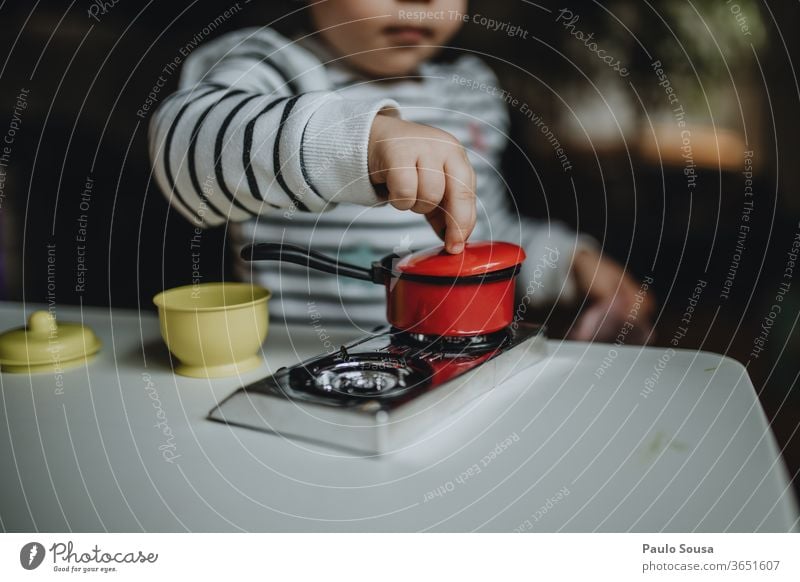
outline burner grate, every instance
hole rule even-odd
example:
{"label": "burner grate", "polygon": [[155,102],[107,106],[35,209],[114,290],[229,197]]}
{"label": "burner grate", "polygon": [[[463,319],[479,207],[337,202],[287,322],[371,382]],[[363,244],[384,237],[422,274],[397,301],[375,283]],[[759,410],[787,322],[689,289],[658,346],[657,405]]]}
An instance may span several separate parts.
{"label": "burner grate", "polygon": [[512,335],[508,329],[503,329],[490,333],[468,336],[437,336],[415,333],[392,328],[393,343],[432,352],[437,352],[448,356],[481,353],[499,348],[511,341]]}
{"label": "burner grate", "polygon": [[357,353],[353,354],[343,348],[338,354],[320,358],[306,365],[295,368],[290,371],[290,385],[296,389],[302,389],[309,393],[332,397],[355,398],[376,398],[397,397],[416,387],[424,386],[430,380],[430,370],[422,362],[411,362],[403,354],[397,355],[384,352]]}

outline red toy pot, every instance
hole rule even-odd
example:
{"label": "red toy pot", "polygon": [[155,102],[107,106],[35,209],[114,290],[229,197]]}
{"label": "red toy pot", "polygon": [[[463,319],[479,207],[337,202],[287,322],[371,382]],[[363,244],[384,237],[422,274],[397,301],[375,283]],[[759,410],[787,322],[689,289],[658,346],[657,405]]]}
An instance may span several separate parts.
{"label": "red toy pot", "polygon": [[457,255],[447,254],[442,246],[403,255],[390,255],[374,263],[370,269],[340,262],[326,255],[295,245],[272,243],[261,243],[245,247],[240,255],[247,260],[282,260],[338,275],[361,279],[385,285],[387,297],[387,319],[393,327],[409,332],[437,336],[467,336],[484,334],[499,330],[509,325],[513,321],[515,280],[525,256],[524,250],[517,245],[503,242],[471,242],[466,244],[463,252]]}

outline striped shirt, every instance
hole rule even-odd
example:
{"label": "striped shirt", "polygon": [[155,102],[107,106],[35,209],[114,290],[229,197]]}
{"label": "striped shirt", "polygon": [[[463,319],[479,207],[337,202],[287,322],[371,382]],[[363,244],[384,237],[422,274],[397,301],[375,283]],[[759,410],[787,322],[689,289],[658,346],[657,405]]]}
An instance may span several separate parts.
{"label": "striped shirt", "polygon": [[[172,206],[197,226],[208,227],[228,223],[234,252],[249,243],[278,240],[302,245],[364,267],[389,253],[441,244],[423,216],[386,205],[370,183],[366,159],[369,133],[374,116],[381,111],[452,133],[464,146],[477,175],[478,221],[472,240],[502,240],[522,245],[529,256],[519,276],[520,291],[534,305],[574,293],[569,264],[580,238],[560,224],[520,217],[511,204],[499,165],[507,141],[508,115],[493,72],[475,56],[465,55],[450,63],[422,63],[415,76],[378,80],[362,76],[313,40],[292,41],[266,28],[230,33],[196,50],[184,63],[179,89],[160,106],[150,123],[150,148],[155,178]],[[269,307],[273,316],[294,323],[334,326],[346,324],[370,328],[385,322],[385,291],[380,285],[316,272],[287,263],[237,261],[237,275],[272,289],[274,296]]]}

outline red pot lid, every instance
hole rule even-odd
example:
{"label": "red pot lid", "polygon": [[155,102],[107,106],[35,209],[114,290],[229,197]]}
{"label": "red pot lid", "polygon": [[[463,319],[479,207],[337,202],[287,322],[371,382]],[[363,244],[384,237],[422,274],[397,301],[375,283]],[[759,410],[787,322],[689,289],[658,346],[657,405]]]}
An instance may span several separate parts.
{"label": "red pot lid", "polygon": [[400,259],[394,267],[395,271],[408,274],[449,277],[465,277],[489,273],[513,267],[523,262],[526,257],[524,250],[519,246],[511,243],[503,242],[480,241],[466,243],[464,251],[459,254],[449,254],[440,246],[415,252]]}

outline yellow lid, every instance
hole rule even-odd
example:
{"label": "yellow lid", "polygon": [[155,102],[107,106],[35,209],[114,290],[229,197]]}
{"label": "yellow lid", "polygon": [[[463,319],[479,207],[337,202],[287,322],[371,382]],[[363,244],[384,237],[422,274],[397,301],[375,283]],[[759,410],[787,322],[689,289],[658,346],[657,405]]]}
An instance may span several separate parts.
{"label": "yellow lid", "polygon": [[57,371],[69,366],[81,363],[99,351],[101,344],[94,332],[89,328],[76,323],[57,323],[50,311],[36,311],[29,316],[27,328],[18,328],[7,331],[0,335],[0,367],[3,372],[27,373],[34,372]]}

